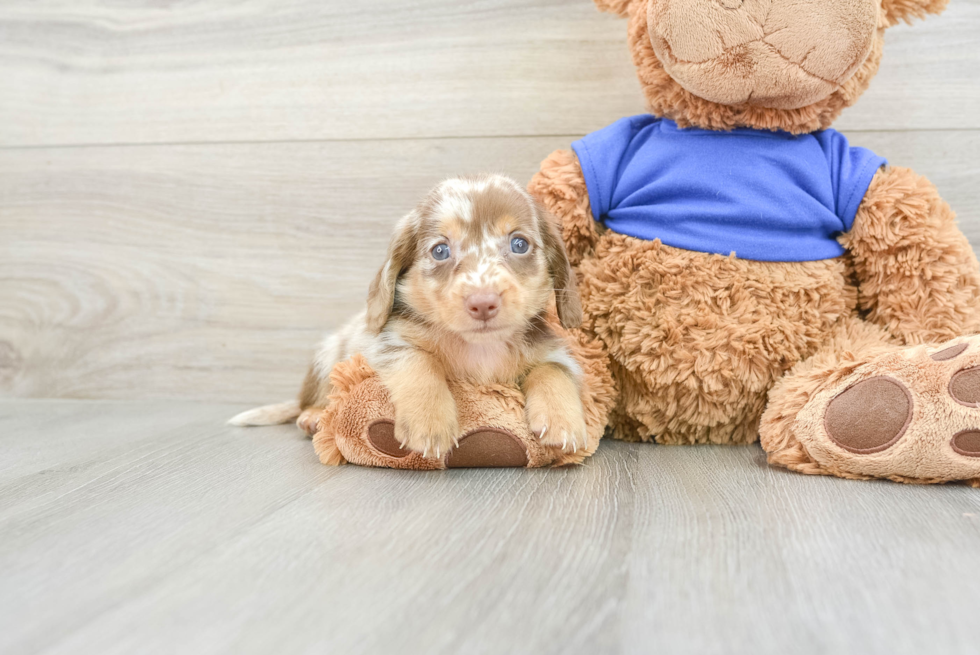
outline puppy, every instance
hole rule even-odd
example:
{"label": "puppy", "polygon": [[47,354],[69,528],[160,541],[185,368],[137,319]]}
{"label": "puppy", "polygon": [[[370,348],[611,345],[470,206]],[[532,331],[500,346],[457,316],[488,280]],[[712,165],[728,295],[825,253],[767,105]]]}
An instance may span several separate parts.
{"label": "puppy", "polygon": [[404,447],[438,459],[455,445],[460,433],[456,408],[446,380],[463,380],[479,384],[517,382],[525,393],[528,426],[543,443],[574,451],[586,445],[586,427],[580,397],[581,371],[562,340],[550,329],[545,317],[554,293],[559,320],[564,327],[578,326],[582,316],[572,270],[555,223],[517,182],[497,175],[474,178],[453,178],[440,183],[416,208],[398,223],[384,264],[371,285],[365,310],[324,341],[304,382],[298,403],[284,403],[243,413],[230,421],[236,425],[262,425],[284,422],[299,417],[298,424],[311,434],[331,392],[329,375],[334,365],[356,353],[362,354],[389,390],[395,410],[395,437]]}

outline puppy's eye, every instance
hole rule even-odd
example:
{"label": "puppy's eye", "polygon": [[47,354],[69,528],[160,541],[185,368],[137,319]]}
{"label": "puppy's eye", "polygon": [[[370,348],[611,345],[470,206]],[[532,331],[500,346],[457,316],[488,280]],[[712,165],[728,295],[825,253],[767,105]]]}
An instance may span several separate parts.
{"label": "puppy's eye", "polygon": [[438,261],[443,261],[449,258],[450,254],[450,247],[446,244],[439,244],[431,249],[431,254],[434,259]]}
{"label": "puppy's eye", "polygon": [[529,244],[525,238],[519,237],[514,237],[511,241],[511,249],[513,253],[520,254],[524,254],[528,252],[529,248]]}

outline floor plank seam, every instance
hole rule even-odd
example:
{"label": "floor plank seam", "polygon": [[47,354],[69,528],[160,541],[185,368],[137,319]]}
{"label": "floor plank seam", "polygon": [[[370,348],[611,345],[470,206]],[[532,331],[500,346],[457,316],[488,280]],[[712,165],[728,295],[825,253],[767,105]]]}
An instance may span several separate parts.
{"label": "floor plank seam", "polygon": [[[7,145],[0,145],[0,152],[35,151],[69,149],[194,147],[285,145],[309,145],[339,143],[458,141],[477,140],[533,139],[551,139],[566,138],[570,142],[584,136],[585,132],[568,134],[536,133],[518,134],[452,135],[389,137],[369,137],[249,140],[134,142],[119,142]],[[980,127],[903,128],[885,129],[849,129],[845,127],[840,130],[846,134],[954,133],[967,133],[980,132]]]}

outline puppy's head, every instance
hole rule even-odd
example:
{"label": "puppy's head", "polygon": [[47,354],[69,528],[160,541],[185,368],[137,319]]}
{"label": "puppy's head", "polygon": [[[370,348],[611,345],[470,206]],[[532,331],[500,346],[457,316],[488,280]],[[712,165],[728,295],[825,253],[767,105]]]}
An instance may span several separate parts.
{"label": "puppy's head", "polygon": [[468,342],[479,343],[505,339],[523,330],[531,318],[545,311],[554,292],[560,322],[567,327],[574,327],[581,321],[581,309],[574,279],[555,221],[515,181],[499,175],[476,178],[455,178],[444,181],[411,213],[399,222],[384,265],[371,286],[368,302],[368,328],[379,333],[394,309],[457,334]]}

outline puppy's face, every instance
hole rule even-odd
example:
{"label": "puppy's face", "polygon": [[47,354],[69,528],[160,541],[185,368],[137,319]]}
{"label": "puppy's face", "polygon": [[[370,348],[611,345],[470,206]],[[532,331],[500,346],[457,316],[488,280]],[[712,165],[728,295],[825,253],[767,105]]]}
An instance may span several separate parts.
{"label": "puppy's face", "polygon": [[530,319],[545,310],[553,294],[557,293],[559,314],[564,324],[575,325],[581,316],[573,276],[555,225],[517,183],[498,175],[476,179],[449,179],[438,186],[427,199],[399,225],[386,267],[380,272],[369,301],[369,323],[388,319],[381,306],[389,301],[383,296],[384,278],[396,275],[398,309],[439,328],[449,330],[472,344],[503,340],[525,329]]}

